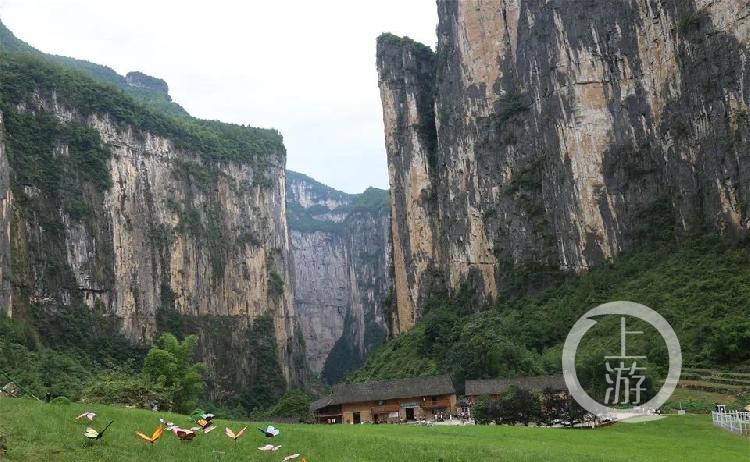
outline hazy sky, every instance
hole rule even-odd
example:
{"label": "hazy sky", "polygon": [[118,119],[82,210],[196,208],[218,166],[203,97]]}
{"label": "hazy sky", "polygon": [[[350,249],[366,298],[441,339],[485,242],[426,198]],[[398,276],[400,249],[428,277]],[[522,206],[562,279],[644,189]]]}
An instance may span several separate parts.
{"label": "hazy sky", "polygon": [[307,174],[335,188],[354,193],[371,186],[388,187],[381,110],[375,65],[375,39],[382,31],[406,35],[434,47],[437,18],[434,0],[268,0],[264,1],[196,0],[130,0],[126,2],[99,0],[0,0],[0,18],[18,37],[45,52],[71,56],[107,65],[122,74],[135,69],[167,80],[173,99],[198,117],[279,129],[285,138],[289,168]]}

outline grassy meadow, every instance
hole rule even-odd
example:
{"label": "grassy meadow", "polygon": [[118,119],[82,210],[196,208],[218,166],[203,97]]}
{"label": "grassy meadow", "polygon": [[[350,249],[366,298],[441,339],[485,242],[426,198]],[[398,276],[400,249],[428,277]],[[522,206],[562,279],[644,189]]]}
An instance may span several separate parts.
{"label": "grassy meadow", "polygon": [[[625,424],[594,430],[576,430],[495,426],[425,427],[406,425],[325,425],[278,424],[281,433],[277,438],[267,439],[254,428],[264,425],[218,420],[218,428],[207,435],[199,435],[191,442],[180,442],[169,432],[153,447],[135,437],[135,430],[150,432],[158,423],[158,417],[164,417],[182,426],[189,426],[188,417],[181,415],[99,405],[72,404],[59,406],[23,399],[0,399],[0,434],[7,449],[3,457],[11,461],[161,461],[281,461],[286,454],[299,453],[309,462],[326,461],[598,461],[705,461],[715,460],[738,461],[750,456],[750,439],[738,437],[713,427],[709,415],[670,416],[657,422]],[[87,442],[82,435],[86,424],[75,422],[74,417],[86,410],[92,410],[98,414],[93,426],[99,430],[109,419],[115,422],[101,441]],[[236,430],[249,424],[248,433],[235,443],[223,435],[225,425]],[[256,448],[270,442],[282,446],[278,453],[263,453]]]}

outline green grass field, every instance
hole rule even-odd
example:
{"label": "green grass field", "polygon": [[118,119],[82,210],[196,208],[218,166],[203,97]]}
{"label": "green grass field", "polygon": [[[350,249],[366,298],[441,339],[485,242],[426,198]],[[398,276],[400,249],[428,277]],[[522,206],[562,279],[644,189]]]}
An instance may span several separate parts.
{"label": "green grass field", "polygon": [[[153,448],[133,435],[136,430],[151,432],[162,416],[184,426],[189,424],[186,416],[98,405],[75,404],[58,406],[28,400],[0,398],[0,432],[8,449],[4,457],[12,461],[160,461],[280,461],[288,454],[299,453],[310,462],[326,461],[603,461],[737,461],[750,459],[750,439],[738,437],[713,427],[708,415],[672,416],[656,422],[625,424],[594,430],[575,430],[494,426],[424,427],[401,425],[277,425],[281,430],[279,437],[267,441],[251,423],[246,435],[235,444],[224,436],[223,431],[227,425],[236,430],[244,424],[218,420],[219,428],[190,442],[180,442],[171,434],[166,434]],[[90,443],[83,438],[84,424],[75,422],[74,417],[85,410],[98,412],[94,427],[99,429],[110,419],[116,421],[102,440]],[[277,453],[262,453],[256,448],[269,442],[283,446]]]}

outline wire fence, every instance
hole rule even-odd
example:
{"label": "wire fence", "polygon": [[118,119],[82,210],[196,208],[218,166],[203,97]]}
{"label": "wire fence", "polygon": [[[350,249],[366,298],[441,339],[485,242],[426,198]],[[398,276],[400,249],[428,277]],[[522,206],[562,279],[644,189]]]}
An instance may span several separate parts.
{"label": "wire fence", "polygon": [[[30,396],[39,401],[41,400],[37,397],[27,389],[24,387],[20,385],[15,381],[14,381],[12,377],[6,373],[2,371],[0,371],[0,378],[5,377],[6,381],[7,380],[14,385],[19,389]],[[0,391],[2,388],[4,383],[0,383]]]}
{"label": "wire fence", "polygon": [[719,426],[726,430],[739,435],[750,436],[750,412],[728,411],[730,412],[717,412],[713,411],[712,414],[713,424]]}

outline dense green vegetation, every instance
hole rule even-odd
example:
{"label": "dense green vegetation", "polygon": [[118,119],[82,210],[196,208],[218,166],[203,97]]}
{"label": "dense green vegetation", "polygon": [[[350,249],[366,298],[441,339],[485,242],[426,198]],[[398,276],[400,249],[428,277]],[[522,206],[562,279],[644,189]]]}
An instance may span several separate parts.
{"label": "dense green vegetation", "polygon": [[[240,417],[251,415],[293,417],[306,420],[310,397],[301,392],[291,391],[283,396],[286,385],[277,361],[272,318],[262,317],[248,331],[249,349],[244,352],[253,358],[250,386],[247,390],[220,402],[208,402],[203,396],[203,364],[195,362],[198,337],[187,334],[182,341],[167,332],[149,349],[132,345],[119,332],[119,325],[113,317],[104,317],[87,308],[72,308],[41,317],[34,325],[0,317],[0,386],[13,380],[27,396],[44,397],[48,392],[54,397],[63,396],[75,401],[84,400],[89,403],[118,404],[147,408],[157,404],[160,409],[173,409],[185,412],[191,411],[198,404],[221,415]],[[190,324],[181,327],[192,329],[196,325]]]}
{"label": "dense green vegetation", "polygon": [[23,41],[19,39],[0,21],[0,48],[12,52],[38,52],[38,51]]}
{"label": "dense green vegetation", "polygon": [[166,85],[163,80],[151,78],[163,84],[164,90],[147,87],[130,85],[125,78],[109,67],[87,61],[64,56],[53,55],[41,52],[20,40],[0,21],[0,50],[32,54],[50,61],[78,71],[99,82],[116,87],[135,99],[140,103],[154,110],[177,116],[185,116],[189,115],[182,107],[171,100],[166,89]]}
{"label": "dense green vegetation", "polygon": [[287,203],[287,221],[290,230],[306,233],[316,232],[337,233],[342,233],[344,229],[343,223],[326,220],[321,220],[314,217],[314,213],[327,213],[328,209],[323,210],[319,207],[313,207],[305,208],[294,202]]}
{"label": "dense green vegetation", "polygon": [[33,107],[35,94],[51,99],[53,91],[59,102],[69,108],[73,108],[83,117],[106,114],[115,122],[128,124],[141,131],[161,135],[172,139],[178,148],[193,152],[208,160],[250,162],[269,155],[278,156],[285,154],[281,135],[277,131],[246,126],[227,124],[216,121],[200,120],[188,117],[175,117],[149,109],[115,87],[97,82],[76,70],[67,68],[31,54],[2,53],[0,63],[0,95],[4,111],[17,104],[24,103]]}
{"label": "dense green vegetation", "polygon": [[[219,415],[232,417],[263,416],[282,398],[286,389],[286,383],[278,359],[274,322],[270,314],[255,319],[251,325],[243,328],[231,318],[220,316],[196,316],[182,315],[172,310],[161,309],[157,314],[157,324],[160,332],[173,332],[176,338],[187,338],[194,333],[201,333],[200,338],[205,342],[204,349],[212,355],[219,371],[228,375],[224,380],[237,382],[236,389],[226,390],[220,397],[210,400],[204,394],[196,404],[205,409]],[[238,361],[238,353],[247,359],[247,364],[240,372],[228,366],[232,363]],[[205,384],[206,389],[216,389],[215,377],[207,376]],[[239,351],[236,346],[239,343],[244,346]]]}
{"label": "dense green vegetation", "polygon": [[[262,413],[281,398],[286,388],[286,384],[278,361],[277,348],[272,316],[263,316],[254,320],[253,324],[244,334],[247,338],[247,349],[240,353],[252,359],[250,369],[244,373],[250,379],[247,387],[240,392],[219,403],[223,408],[233,409],[235,414],[242,414],[246,415]],[[238,354],[228,350],[225,354]]]}
{"label": "dense green vegetation", "polygon": [[[13,184],[15,196],[28,211],[37,213],[50,227],[60,227],[57,210],[63,208],[73,220],[80,220],[91,215],[90,202],[83,197],[85,187],[90,186],[97,191],[103,191],[109,188],[111,182],[107,165],[110,155],[109,151],[102,145],[98,132],[75,121],[60,122],[45,112],[35,114],[18,112],[0,103],[3,113],[8,142],[9,161],[15,176]],[[41,196],[40,200],[34,200],[35,194],[24,194],[22,190],[29,187]],[[61,144],[67,146],[67,153],[61,153],[55,149]]]}
{"label": "dense green vegetation", "polygon": [[143,367],[143,374],[153,383],[170,390],[170,397],[176,411],[185,413],[192,410],[195,406],[204,386],[202,376],[205,367],[203,363],[198,363],[194,361],[198,341],[198,337],[194,335],[187,336],[181,342],[171,334],[167,333],[161,336],[157,342],[149,351],[144,360]]}
{"label": "dense green vegetation", "polygon": [[[695,237],[682,242],[652,247],[619,258],[580,277],[569,276],[559,285],[541,293],[526,296],[519,289],[524,282],[516,281],[514,292],[501,294],[494,306],[483,307],[472,305],[472,297],[463,290],[451,295],[439,294],[432,297],[420,321],[412,330],[393,339],[372,355],[364,366],[349,377],[350,382],[451,372],[459,378],[486,378],[559,372],[562,344],[570,328],[581,315],[595,306],[609,301],[626,300],[642,303],[656,310],[670,322],[680,338],[685,363],[691,365],[719,365],[726,368],[750,364],[750,246],[746,243],[729,244],[713,237]],[[618,350],[617,326],[607,321],[598,323],[587,335],[577,357],[581,364],[592,364],[592,360]],[[647,355],[654,364],[665,365],[665,347],[659,335],[649,335],[648,327],[629,319],[629,326],[643,327],[647,333],[628,340],[629,348]],[[652,365],[651,384],[663,377],[663,368]],[[535,275],[530,271],[526,282],[532,285]],[[597,371],[588,369],[592,377]]]}
{"label": "dense green vegetation", "polygon": [[307,393],[301,390],[290,390],[282,396],[280,400],[272,407],[266,411],[258,414],[269,418],[278,417],[282,417],[295,419],[301,422],[309,422],[312,417],[310,409],[310,405],[312,401],[312,397]]}
{"label": "dense green vegetation", "polygon": [[48,392],[55,396],[63,395],[73,399],[80,399],[97,376],[105,371],[128,374],[140,368],[145,349],[131,344],[120,332],[119,323],[114,317],[106,316],[88,308],[71,306],[68,310],[60,310],[42,315],[40,310],[34,309],[32,318],[25,322],[13,321],[5,317],[0,317],[0,382],[14,381],[28,393],[41,397]]}
{"label": "dense green vegetation", "polygon": [[29,396],[44,397],[48,392],[51,396],[91,402],[124,404],[148,408],[155,404],[167,409],[173,408],[185,412],[193,408],[203,389],[203,365],[194,361],[198,337],[188,336],[181,342],[170,334],[164,334],[147,353],[145,348],[132,345],[120,334],[119,325],[113,317],[105,317],[87,308],[70,308],[41,316],[29,323],[17,322],[5,317],[0,318],[0,383],[13,381]]}
{"label": "dense green vegetation", "polygon": [[[360,353],[352,343],[346,336],[342,336],[335,342],[333,347],[326,358],[323,369],[321,371],[321,377],[328,383],[333,384],[338,383],[344,380],[348,372],[354,370],[363,363],[364,358],[362,358]],[[348,317],[343,325],[348,326],[350,321]]]}
{"label": "dense green vegetation", "polygon": [[372,187],[368,187],[363,193],[356,195],[350,207],[353,212],[380,213],[387,212],[390,210],[389,191]]}
{"label": "dense green vegetation", "polygon": [[[507,426],[474,426],[430,427],[406,425],[325,425],[275,424],[282,433],[272,440],[265,439],[255,428],[266,424],[216,420],[218,429],[206,435],[200,434],[190,443],[181,442],[167,432],[153,448],[134,436],[135,431],[149,432],[158,425],[158,418],[163,417],[182,426],[192,426],[189,416],[89,404],[49,405],[27,400],[0,399],[0,415],[9,416],[0,423],[0,433],[7,449],[3,457],[11,461],[43,460],[47,461],[72,460],[144,461],[150,460],[190,462],[219,459],[224,461],[247,460],[278,462],[289,454],[298,453],[308,461],[491,461],[615,462],[636,460],[643,462],[727,460],[741,460],[747,453],[748,441],[712,426],[710,418],[703,416],[671,416],[656,422],[621,424],[593,431]],[[89,410],[98,413],[93,426],[99,429],[110,420],[115,421],[102,440],[87,444],[82,436],[86,424],[74,421],[75,416]],[[248,432],[235,443],[223,436],[224,426],[236,430],[249,424]],[[265,453],[255,449],[268,443],[282,446],[278,453]]]}
{"label": "dense green vegetation", "polygon": [[[330,209],[324,205],[316,205],[304,207],[296,199],[296,193],[293,189],[293,185],[301,183],[312,185],[309,194],[313,197],[327,197],[346,204],[350,199],[350,195],[333,189],[304,174],[288,170],[286,179],[287,195],[287,220],[290,230],[305,232],[317,232],[339,233],[344,231],[344,225],[333,221],[315,218],[316,215],[329,213]],[[344,214],[344,210],[335,209],[340,211]]]}
{"label": "dense green vegetation", "polygon": [[380,34],[377,39],[378,43],[385,47],[395,47],[410,46],[419,53],[429,56],[433,55],[434,53],[430,47],[414,40],[407,36],[401,37],[388,32]]}
{"label": "dense green vegetation", "polygon": [[[305,175],[291,171],[287,171],[287,214],[288,226],[292,230],[308,233],[309,232],[343,233],[347,230],[346,221],[336,222],[319,216],[331,213],[340,214],[367,213],[372,214],[389,213],[389,191],[371,187],[359,194],[347,194],[333,189]],[[333,209],[325,205],[313,205],[304,207],[294,199],[296,195],[292,188],[292,184],[302,182],[312,185],[309,194],[313,197],[324,197],[338,201],[343,204]]]}

